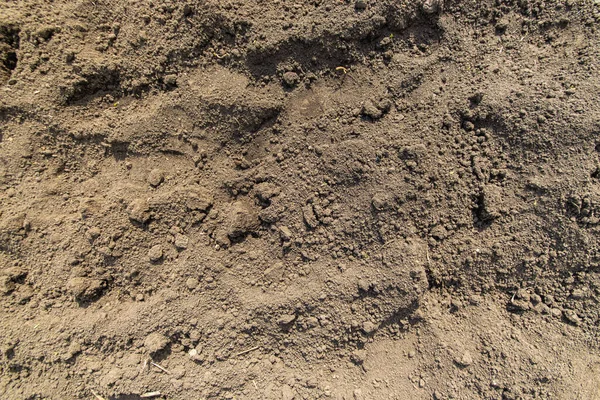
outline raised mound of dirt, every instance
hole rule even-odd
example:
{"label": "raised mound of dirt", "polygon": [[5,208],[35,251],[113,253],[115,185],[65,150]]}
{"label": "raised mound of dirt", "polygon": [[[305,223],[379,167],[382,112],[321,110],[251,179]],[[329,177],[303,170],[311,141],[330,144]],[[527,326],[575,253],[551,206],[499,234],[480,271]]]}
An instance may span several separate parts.
{"label": "raised mound of dirt", "polygon": [[600,3],[596,0],[322,0],[300,1],[34,0],[4,3],[0,9],[0,388],[3,399],[406,399],[600,399],[599,303],[600,295],[600,33]]}

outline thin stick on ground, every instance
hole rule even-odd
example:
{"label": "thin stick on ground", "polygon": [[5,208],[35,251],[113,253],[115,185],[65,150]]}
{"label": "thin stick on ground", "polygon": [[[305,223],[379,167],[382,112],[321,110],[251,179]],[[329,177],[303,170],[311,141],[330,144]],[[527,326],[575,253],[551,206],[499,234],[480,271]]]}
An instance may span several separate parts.
{"label": "thin stick on ground", "polygon": [[169,374],[170,376],[171,373],[163,367],[154,362],[151,362],[151,366],[152,365],[158,368],[167,374]]}
{"label": "thin stick on ground", "polygon": [[246,354],[255,350],[259,349],[259,346],[256,346],[249,349],[243,351],[236,354],[235,355],[236,357],[239,356]]}
{"label": "thin stick on ground", "polygon": [[146,369],[148,361],[148,359],[145,359],[140,371],[140,372],[144,372],[145,368]]}
{"label": "thin stick on ground", "polygon": [[94,390],[91,390],[91,392],[97,400],[105,400],[102,396],[98,395]]}
{"label": "thin stick on ground", "polygon": [[154,392],[148,392],[140,395],[141,398],[149,398],[161,396],[161,392],[157,391],[152,391]]}

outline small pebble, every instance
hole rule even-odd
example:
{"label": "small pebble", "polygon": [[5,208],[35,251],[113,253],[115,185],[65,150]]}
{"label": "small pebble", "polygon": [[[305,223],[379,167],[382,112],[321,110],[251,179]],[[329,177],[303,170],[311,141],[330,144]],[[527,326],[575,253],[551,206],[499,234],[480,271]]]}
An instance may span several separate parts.
{"label": "small pebble", "polygon": [[558,308],[552,308],[550,311],[551,314],[555,317],[561,317],[562,313],[562,311]]}
{"label": "small pebble", "polygon": [[291,231],[287,226],[282,226],[278,229],[280,229],[280,236],[282,240],[287,241],[291,240],[292,236],[292,232]]}
{"label": "small pebble", "polygon": [[469,351],[465,351],[461,357],[459,359],[455,360],[458,365],[462,367],[468,367],[473,364],[473,359],[471,354]]}
{"label": "small pebble", "polygon": [[187,249],[187,248],[189,244],[189,238],[186,236],[182,234],[176,234],[175,237],[175,241],[174,243],[177,248],[177,249],[182,250]]}
{"label": "small pebble", "polygon": [[163,251],[161,246],[159,245],[154,245],[148,252],[148,257],[150,261],[155,262],[159,261],[163,256]]}
{"label": "small pebble", "polygon": [[581,324],[581,320],[577,314],[573,311],[571,310],[564,310],[563,315],[567,321],[576,326],[578,326]]}
{"label": "small pebble", "polygon": [[369,321],[365,321],[362,326],[363,331],[368,335],[373,333],[376,331],[377,327],[375,324]]}
{"label": "small pebble", "polygon": [[162,183],[164,179],[164,175],[162,171],[158,169],[153,169],[149,174],[147,180],[150,185],[154,187],[158,186]]}
{"label": "small pebble", "polygon": [[197,279],[191,277],[186,280],[186,287],[191,291],[192,291],[198,287],[199,283]]}
{"label": "small pebble", "polygon": [[132,201],[129,206],[127,211],[131,220],[143,224],[149,221],[150,217],[150,209],[147,202],[143,199],[139,198]]}

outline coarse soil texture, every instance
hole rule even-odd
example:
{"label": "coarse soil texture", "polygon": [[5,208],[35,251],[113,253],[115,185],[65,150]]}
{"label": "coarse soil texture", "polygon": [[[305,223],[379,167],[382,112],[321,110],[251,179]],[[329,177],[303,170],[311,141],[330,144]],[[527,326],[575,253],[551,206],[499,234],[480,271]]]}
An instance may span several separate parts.
{"label": "coarse soil texture", "polygon": [[0,399],[160,399],[346,399],[600,399],[600,0],[137,0],[3,0],[0,5]]}

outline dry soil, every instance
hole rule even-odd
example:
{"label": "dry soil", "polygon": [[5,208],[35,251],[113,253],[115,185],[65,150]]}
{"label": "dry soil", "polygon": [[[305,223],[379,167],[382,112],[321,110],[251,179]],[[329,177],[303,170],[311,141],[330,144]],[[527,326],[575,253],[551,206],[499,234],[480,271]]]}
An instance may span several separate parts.
{"label": "dry soil", "polygon": [[1,399],[347,399],[600,399],[600,74],[599,0],[244,0],[2,0],[0,7],[0,394]]}

